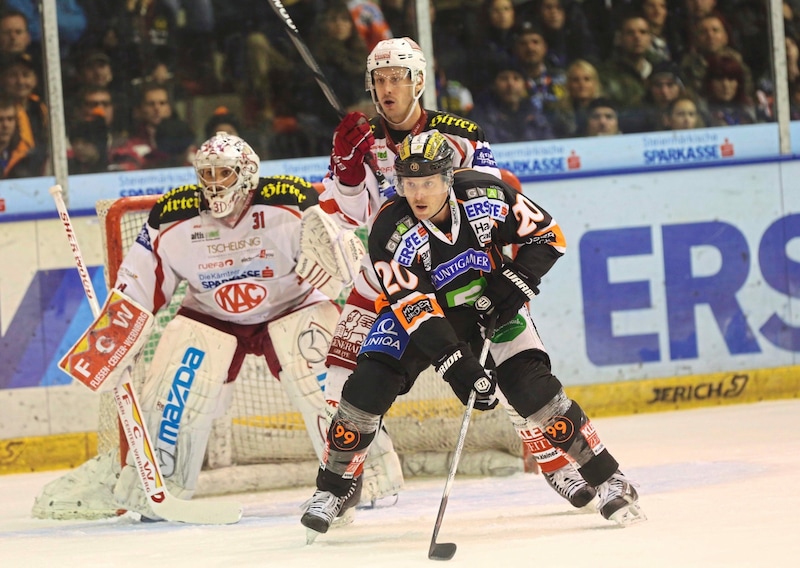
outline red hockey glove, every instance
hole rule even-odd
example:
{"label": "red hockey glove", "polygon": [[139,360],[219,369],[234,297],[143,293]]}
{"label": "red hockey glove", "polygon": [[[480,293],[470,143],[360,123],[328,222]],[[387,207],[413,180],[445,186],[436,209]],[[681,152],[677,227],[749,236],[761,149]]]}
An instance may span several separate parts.
{"label": "red hockey glove", "polygon": [[365,156],[369,154],[375,140],[366,115],[359,112],[351,112],[344,117],[334,132],[333,139],[333,149],[331,159],[331,165],[334,173],[344,185],[355,187],[364,181],[366,174],[364,166]]}
{"label": "red hockey glove", "polygon": [[514,263],[505,263],[500,270],[487,275],[487,284],[482,295],[475,302],[474,306],[483,324],[486,325],[489,316],[496,311],[498,327],[512,320],[523,305],[538,294],[538,279],[529,275],[519,266]]}
{"label": "red hockey glove", "polygon": [[450,385],[455,394],[463,404],[467,403],[471,390],[475,390],[477,394],[474,408],[480,410],[489,410],[497,406],[498,400],[495,394],[496,386],[496,380],[494,376],[483,368],[466,343],[458,343],[441,354],[434,362],[435,369]]}

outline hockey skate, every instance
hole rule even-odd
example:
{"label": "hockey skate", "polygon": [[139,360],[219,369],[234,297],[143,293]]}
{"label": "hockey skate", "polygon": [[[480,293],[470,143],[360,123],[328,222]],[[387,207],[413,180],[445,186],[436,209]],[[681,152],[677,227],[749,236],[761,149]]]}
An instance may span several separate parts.
{"label": "hockey skate", "polygon": [[598,509],[603,517],[616,523],[621,526],[627,526],[647,519],[638,503],[638,493],[633,485],[618,469],[609,479],[597,488],[599,498]]}
{"label": "hockey skate", "polygon": [[304,504],[304,512],[301,518],[301,524],[307,528],[307,544],[312,544],[318,535],[326,533],[331,526],[339,526],[351,523],[353,519],[355,505],[360,501],[362,483],[360,477],[354,480],[347,494],[341,497],[336,496],[330,492],[317,489],[311,499]]}
{"label": "hockey skate", "polygon": [[596,489],[587,483],[573,465],[566,465],[552,473],[543,472],[545,479],[552,489],[569,501],[573,507],[580,509],[590,504],[594,499],[597,493]]}

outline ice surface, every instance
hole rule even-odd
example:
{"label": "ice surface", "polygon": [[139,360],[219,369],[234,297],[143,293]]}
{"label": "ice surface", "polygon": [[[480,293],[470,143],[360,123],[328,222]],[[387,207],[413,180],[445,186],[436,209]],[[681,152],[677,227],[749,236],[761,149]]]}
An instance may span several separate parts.
{"label": "ice surface", "polygon": [[[600,419],[594,421],[604,443],[621,463],[623,473],[639,484],[642,505],[649,521],[620,529],[599,515],[577,512],[547,487],[540,475],[522,474],[501,478],[456,478],[437,542],[455,542],[459,547],[449,566],[565,568],[577,567],[779,567],[800,565],[800,399],[675,412]],[[0,565],[4,567],[168,567],[181,568],[273,566],[324,568],[432,566],[427,553],[445,479],[410,480],[394,507],[358,511],[354,524],[321,535],[312,546],[305,546],[305,529],[299,524],[300,504],[312,494],[312,488],[239,496],[246,508],[241,523],[229,526],[193,526],[167,523],[141,524],[131,514],[107,521],[47,521],[30,518],[30,508],[41,486],[62,472],[0,476]]]}

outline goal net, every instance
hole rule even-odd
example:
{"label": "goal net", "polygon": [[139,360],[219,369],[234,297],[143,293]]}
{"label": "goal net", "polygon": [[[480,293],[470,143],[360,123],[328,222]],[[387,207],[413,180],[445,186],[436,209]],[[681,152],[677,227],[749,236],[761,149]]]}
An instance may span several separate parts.
{"label": "goal net", "polygon": [[[226,416],[215,422],[197,492],[198,495],[264,490],[313,484],[317,470],[317,461],[300,413],[295,410],[276,379],[271,375],[264,359],[249,354],[235,383],[233,402]],[[420,376],[411,392],[398,399],[384,419],[400,457],[406,476],[447,474],[449,457],[456,443],[464,409],[447,384],[430,368]],[[467,438],[459,471],[466,474],[501,475],[522,470],[522,445],[505,411],[499,408],[492,411],[474,413]],[[96,207],[103,231],[106,283],[113,286],[117,271],[127,250],[135,240],[158,196],[138,196],[98,202]],[[132,373],[133,384],[140,390],[164,325],[174,316],[184,295],[180,287],[172,301],[157,314],[154,330]],[[121,445],[115,404],[110,398],[101,401],[98,432],[98,452],[102,453]]]}

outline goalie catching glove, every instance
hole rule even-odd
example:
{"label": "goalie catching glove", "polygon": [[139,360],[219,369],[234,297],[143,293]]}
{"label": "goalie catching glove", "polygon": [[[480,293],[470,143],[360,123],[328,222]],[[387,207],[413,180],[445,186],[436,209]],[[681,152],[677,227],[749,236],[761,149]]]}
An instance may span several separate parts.
{"label": "goalie catching glove", "polygon": [[300,246],[300,254],[294,272],[302,279],[333,300],[337,299],[344,288],[353,284],[358,272],[358,268],[365,251],[363,244],[354,231],[341,228],[318,204],[304,211],[301,225]]}
{"label": "goalie catching glove", "polygon": [[524,269],[512,262],[503,265],[500,271],[490,273],[487,278],[487,284],[481,296],[476,300],[474,305],[484,326],[488,324],[489,316],[496,314],[498,327],[512,320],[516,315],[522,306],[538,294],[539,279],[527,274]]}
{"label": "goalie catching glove", "polygon": [[353,187],[358,186],[364,181],[366,174],[364,163],[366,157],[370,152],[375,139],[366,115],[359,112],[351,112],[345,116],[335,130],[333,138],[333,149],[331,159],[331,168],[341,183]]}
{"label": "goalie catching glove", "polygon": [[474,408],[480,410],[489,410],[497,406],[498,400],[495,394],[496,388],[496,380],[492,374],[483,368],[466,343],[458,343],[453,347],[449,348],[435,360],[434,365],[437,372],[449,384],[456,395],[463,404],[467,404],[471,389],[477,392]]}

